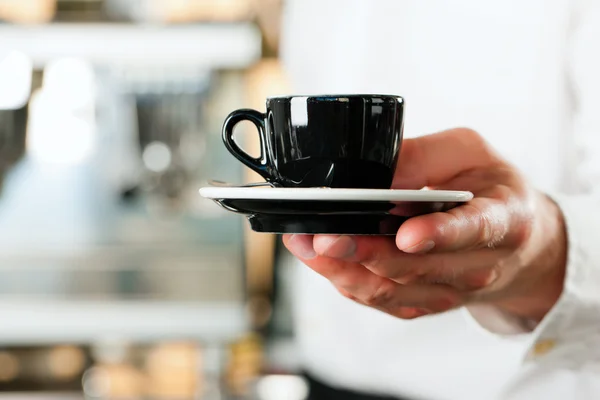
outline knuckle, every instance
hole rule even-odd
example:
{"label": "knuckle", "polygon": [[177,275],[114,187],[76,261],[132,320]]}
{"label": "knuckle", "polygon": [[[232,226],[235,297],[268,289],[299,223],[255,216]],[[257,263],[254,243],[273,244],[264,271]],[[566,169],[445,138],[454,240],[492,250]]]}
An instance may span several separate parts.
{"label": "knuckle", "polygon": [[448,258],[444,257],[440,257],[437,261],[436,265],[430,270],[428,274],[424,277],[427,283],[434,284],[444,284],[451,285],[458,279],[462,272],[462,268],[458,268],[449,264]]}
{"label": "knuckle", "polygon": [[436,227],[436,236],[445,238],[450,243],[454,243],[459,239],[461,231],[461,227],[464,223],[464,221],[467,217],[469,208],[474,207],[469,203],[467,203],[462,206],[452,209],[448,211],[449,219],[442,224]]}
{"label": "knuckle", "polygon": [[356,297],[346,290],[342,288],[335,286],[338,292],[344,297],[351,300],[357,300]]}
{"label": "knuckle", "polygon": [[464,126],[466,127],[460,127],[456,129],[461,132],[462,135],[471,142],[478,141],[482,141],[482,138],[480,134],[475,130],[469,127]]}
{"label": "knuckle", "polygon": [[482,148],[487,147],[483,138],[478,132],[471,128],[467,127],[462,127],[458,129],[463,140],[468,144],[473,147]]}
{"label": "knuckle", "polygon": [[494,282],[498,274],[493,267],[489,269],[480,271],[475,271],[471,273],[465,274],[462,280],[462,290],[469,292],[478,290],[487,287]]}
{"label": "knuckle", "polygon": [[512,189],[506,185],[502,184],[499,184],[494,187],[492,196],[506,204],[507,204],[511,202],[514,195]]}
{"label": "knuckle", "polygon": [[375,288],[364,300],[364,304],[371,306],[384,306],[390,303],[393,297],[394,287],[391,281],[384,279],[380,279],[380,282]]}
{"label": "knuckle", "polygon": [[534,217],[538,206],[535,202],[535,198],[529,198],[532,196],[526,196],[522,199],[520,199],[520,204],[514,207],[516,210],[513,215],[514,224],[511,224],[511,237],[514,238],[510,241],[518,245],[523,245],[529,241],[536,227],[536,220]]}
{"label": "knuckle", "polygon": [[492,223],[488,214],[483,212],[478,213],[479,222],[479,227],[476,242],[477,245],[487,245],[492,243]]}
{"label": "knuckle", "polygon": [[452,220],[449,222],[444,230],[443,235],[450,244],[457,243],[465,233],[463,228],[466,223],[475,224],[477,230],[471,247],[476,247],[478,244],[487,233],[487,222],[482,216],[483,213],[472,203],[467,203],[462,206],[449,211]]}
{"label": "knuckle", "polygon": [[465,141],[469,146],[470,148],[488,158],[493,159],[497,159],[497,155],[493,149],[481,134],[480,134],[475,130],[471,128],[467,127],[461,127],[457,129],[461,135],[461,139]]}
{"label": "knuckle", "polygon": [[381,277],[387,278],[392,280],[401,279],[410,272],[405,262],[401,259],[397,257],[386,256],[385,254],[375,249],[371,249],[360,259],[359,263],[375,274]]}
{"label": "knuckle", "polygon": [[532,234],[534,227],[534,220],[533,216],[525,216],[521,218],[517,224],[516,223],[514,236],[517,245],[521,245],[528,242]]}
{"label": "knuckle", "polygon": [[481,225],[480,229],[481,233],[477,244],[478,247],[486,247],[493,249],[503,242],[508,229],[506,221],[496,219],[488,213],[482,213],[481,218]]}
{"label": "knuckle", "polygon": [[414,280],[410,283],[423,284],[449,284],[453,282],[457,275],[457,270],[450,265],[448,258],[443,254],[431,256],[431,261],[424,265],[411,276]]}
{"label": "knuckle", "polygon": [[399,280],[403,279],[411,273],[399,263],[392,260],[388,260],[384,261],[380,259],[373,262],[364,263],[365,267],[377,275],[381,277],[393,280]]}
{"label": "knuckle", "polygon": [[421,283],[424,281],[425,273],[420,273],[415,271],[411,273],[407,273],[404,275],[394,278],[394,281],[402,285],[408,285]]}
{"label": "knuckle", "polygon": [[397,317],[401,319],[410,320],[415,319],[420,317],[431,313],[431,311],[417,308],[409,307],[401,307],[393,314]]}
{"label": "knuckle", "polygon": [[381,270],[382,272],[389,271],[388,264],[383,262],[382,256],[375,250],[369,249],[365,255],[360,259],[360,263],[365,266],[371,269]]}
{"label": "knuckle", "polygon": [[503,214],[506,214],[504,210],[505,204],[499,204],[485,207],[483,209],[472,203],[465,205],[465,213],[475,226],[475,230],[471,248],[479,248],[483,247],[494,248],[503,241],[509,229],[508,220]]}

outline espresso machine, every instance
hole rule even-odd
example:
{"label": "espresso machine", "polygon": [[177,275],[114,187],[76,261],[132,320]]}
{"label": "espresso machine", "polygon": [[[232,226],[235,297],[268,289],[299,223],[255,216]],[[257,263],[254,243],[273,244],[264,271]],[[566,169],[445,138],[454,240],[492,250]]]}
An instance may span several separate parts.
{"label": "espresso machine", "polygon": [[[249,331],[245,286],[243,221],[200,198],[197,191],[211,177],[238,183],[243,177],[242,166],[231,161],[219,138],[222,119],[229,110],[243,106],[241,68],[254,62],[260,55],[260,35],[251,24],[239,23],[229,26],[148,26],[58,23],[25,27],[17,25],[0,25],[0,56],[14,48],[19,49],[8,63],[14,67],[11,71],[0,63],[0,81],[16,86],[16,76],[23,76],[22,100],[13,92],[10,105],[0,97],[0,150],[2,189],[0,196],[0,319],[11,322],[0,330],[0,391],[71,390],[93,398],[134,397],[222,398],[222,381],[232,343],[241,341],[244,355],[257,349],[252,335],[245,341]],[[222,48],[230,48],[234,56],[223,53]],[[153,43],[142,51],[140,45]]]}

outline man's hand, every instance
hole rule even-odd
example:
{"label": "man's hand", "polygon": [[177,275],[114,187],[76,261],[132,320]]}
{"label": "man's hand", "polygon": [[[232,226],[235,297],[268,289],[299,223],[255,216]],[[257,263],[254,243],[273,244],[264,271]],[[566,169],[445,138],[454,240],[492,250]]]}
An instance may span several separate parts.
{"label": "man's hand", "polygon": [[423,137],[404,140],[393,188],[427,188],[471,191],[476,195],[472,201],[451,210],[411,218],[401,226],[395,238],[385,237],[284,235],[284,245],[308,266],[332,282],[341,294],[357,302],[405,319],[441,312],[467,304],[490,304],[516,316],[539,321],[552,307],[562,292],[567,252],[565,228],[561,212],[551,200],[528,184],[520,173],[505,161],[474,131],[466,129],[455,129]]}

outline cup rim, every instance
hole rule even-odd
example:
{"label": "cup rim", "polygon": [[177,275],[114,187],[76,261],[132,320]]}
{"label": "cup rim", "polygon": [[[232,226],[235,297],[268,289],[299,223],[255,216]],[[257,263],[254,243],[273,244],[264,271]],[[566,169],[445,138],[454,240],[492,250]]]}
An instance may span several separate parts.
{"label": "cup rim", "polygon": [[405,102],[404,101],[404,97],[398,95],[382,94],[317,94],[305,95],[300,94],[296,95],[279,95],[271,96],[267,97],[267,101],[272,100],[290,100],[294,98],[302,98],[332,101],[333,100],[349,99],[352,98],[354,99],[359,98],[391,100],[397,101],[401,103]]}

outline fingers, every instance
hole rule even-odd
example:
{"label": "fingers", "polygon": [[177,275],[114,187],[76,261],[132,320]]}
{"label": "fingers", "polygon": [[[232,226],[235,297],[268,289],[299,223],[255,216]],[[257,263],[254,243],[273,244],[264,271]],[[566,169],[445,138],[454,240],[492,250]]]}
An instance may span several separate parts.
{"label": "fingers", "polygon": [[508,257],[515,244],[523,241],[531,230],[531,221],[527,220],[529,206],[519,193],[519,181],[514,185],[514,173],[477,133],[468,129],[454,129],[440,133],[404,141],[392,187],[417,189],[425,187],[463,189],[468,188],[478,194],[474,200],[445,212],[437,212],[410,218],[400,228],[395,238],[320,235],[312,236],[293,235],[284,237],[285,246],[305,264],[332,282],[342,295],[358,302],[403,318],[412,318],[431,312],[443,311],[454,307],[475,296],[485,294],[488,287],[497,287],[503,283],[498,274],[502,260]]}
{"label": "fingers", "polygon": [[470,129],[462,128],[457,128],[430,135],[404,140],[402,146],[398,164],[393,184],[393,188],[409,188],[416,189],[428,186],[436,186],[449,180],[460,173],[477,168],[483,168],[499,163],[499,157],[483,139],[480,135]]}
{"label": "fingers", "polygon": [[494,282],[498,277],[496,265],[499,258],[508,256],[510,250],[502,249],[493,251],[489,249],[477,250],[466,253],[434,253],[426,255],[414,254],[408,254],[398,249],[392,238],[349,236],[316,235],[313,242],[315,252],[321,256],[335,258],[360,264],[376,275],[387,278],[401,284],[444,284],[453,286],[460,290],[467,291],[476,290],[487,286]]}
{"label": "fingers", "polygon": [[[339,289],[343,290],[347,297],[351,296],[361,303],[387,312],[402,318],[414,317],[419,313],[404,308],[419,308],[439,312],[447,310],[460,304],[462,299],[457,290],[448,286],[440,285],[401,285],[391,280],[373,273],[359,263],[351,262],[317,255],[311,258],[303,258],[296,250],[308,242],[309,237],[295,235],[284,237],[284,243],[292,253],[312,269],[332,282]],[[302,244],[298,245],[297,240],[301,240]]]}
{"label": "fingers", "polygon": [[[396,307],[391,314],[388,310],[380,309],[380,310],[396,316],[403,319],[412,319],[432,313],[432,311],[427,309],[416,307]],[[345,297],[358,303],[366,306],[367,305],[355,297],[349,292],[341,288],[336,288],[341,295]]]}
{"label": "fingers", "polygon": [[515,213],[501,201],[487,198],[477,198],[468,203],[448,211],[429,214],[412,218],[407,221],[399,228],[396,238],[396,244],[398,248],[408,253],[463,251],[467,250],[498,247],[504,244],[512,244],[517,237],[521,237],[517,230],[512,229],[517,222]]}
{"label": "fingers", "polygon": [[[284,237],[284,242],[290,251],[324,277],[337,276],[334,268],[350,268],[346,264],[358,264],[364,268],[356,269],[355,273],[362,275],[356,281],[371,279],[365,275],[368,272],[404,285],[411,284],[444,284],[462,291],[473,291],[487,287],[498,279],[498,260],[508,257],[510,249],[500,249],[494,250],[486,249],[463,253],[434,253],[426,255],[408,254],[398,249],[391,238],[372,236],[367,237],[323,235],[312,236],[294,235],[292,241],[289,237]],[[346,263],[328,263],[326,259],[336,259]],[[314,265],[308,262],[316,257],[320,258]]]}
{"label": "fingers", "polygon": [[[313,235],[285,234],[282,239],[285,246],[296,256],[302,259],[311,259],[317,256],[316,252],[314,251],[313,244]],[[293,251],[291,250],[293,247]]]}

